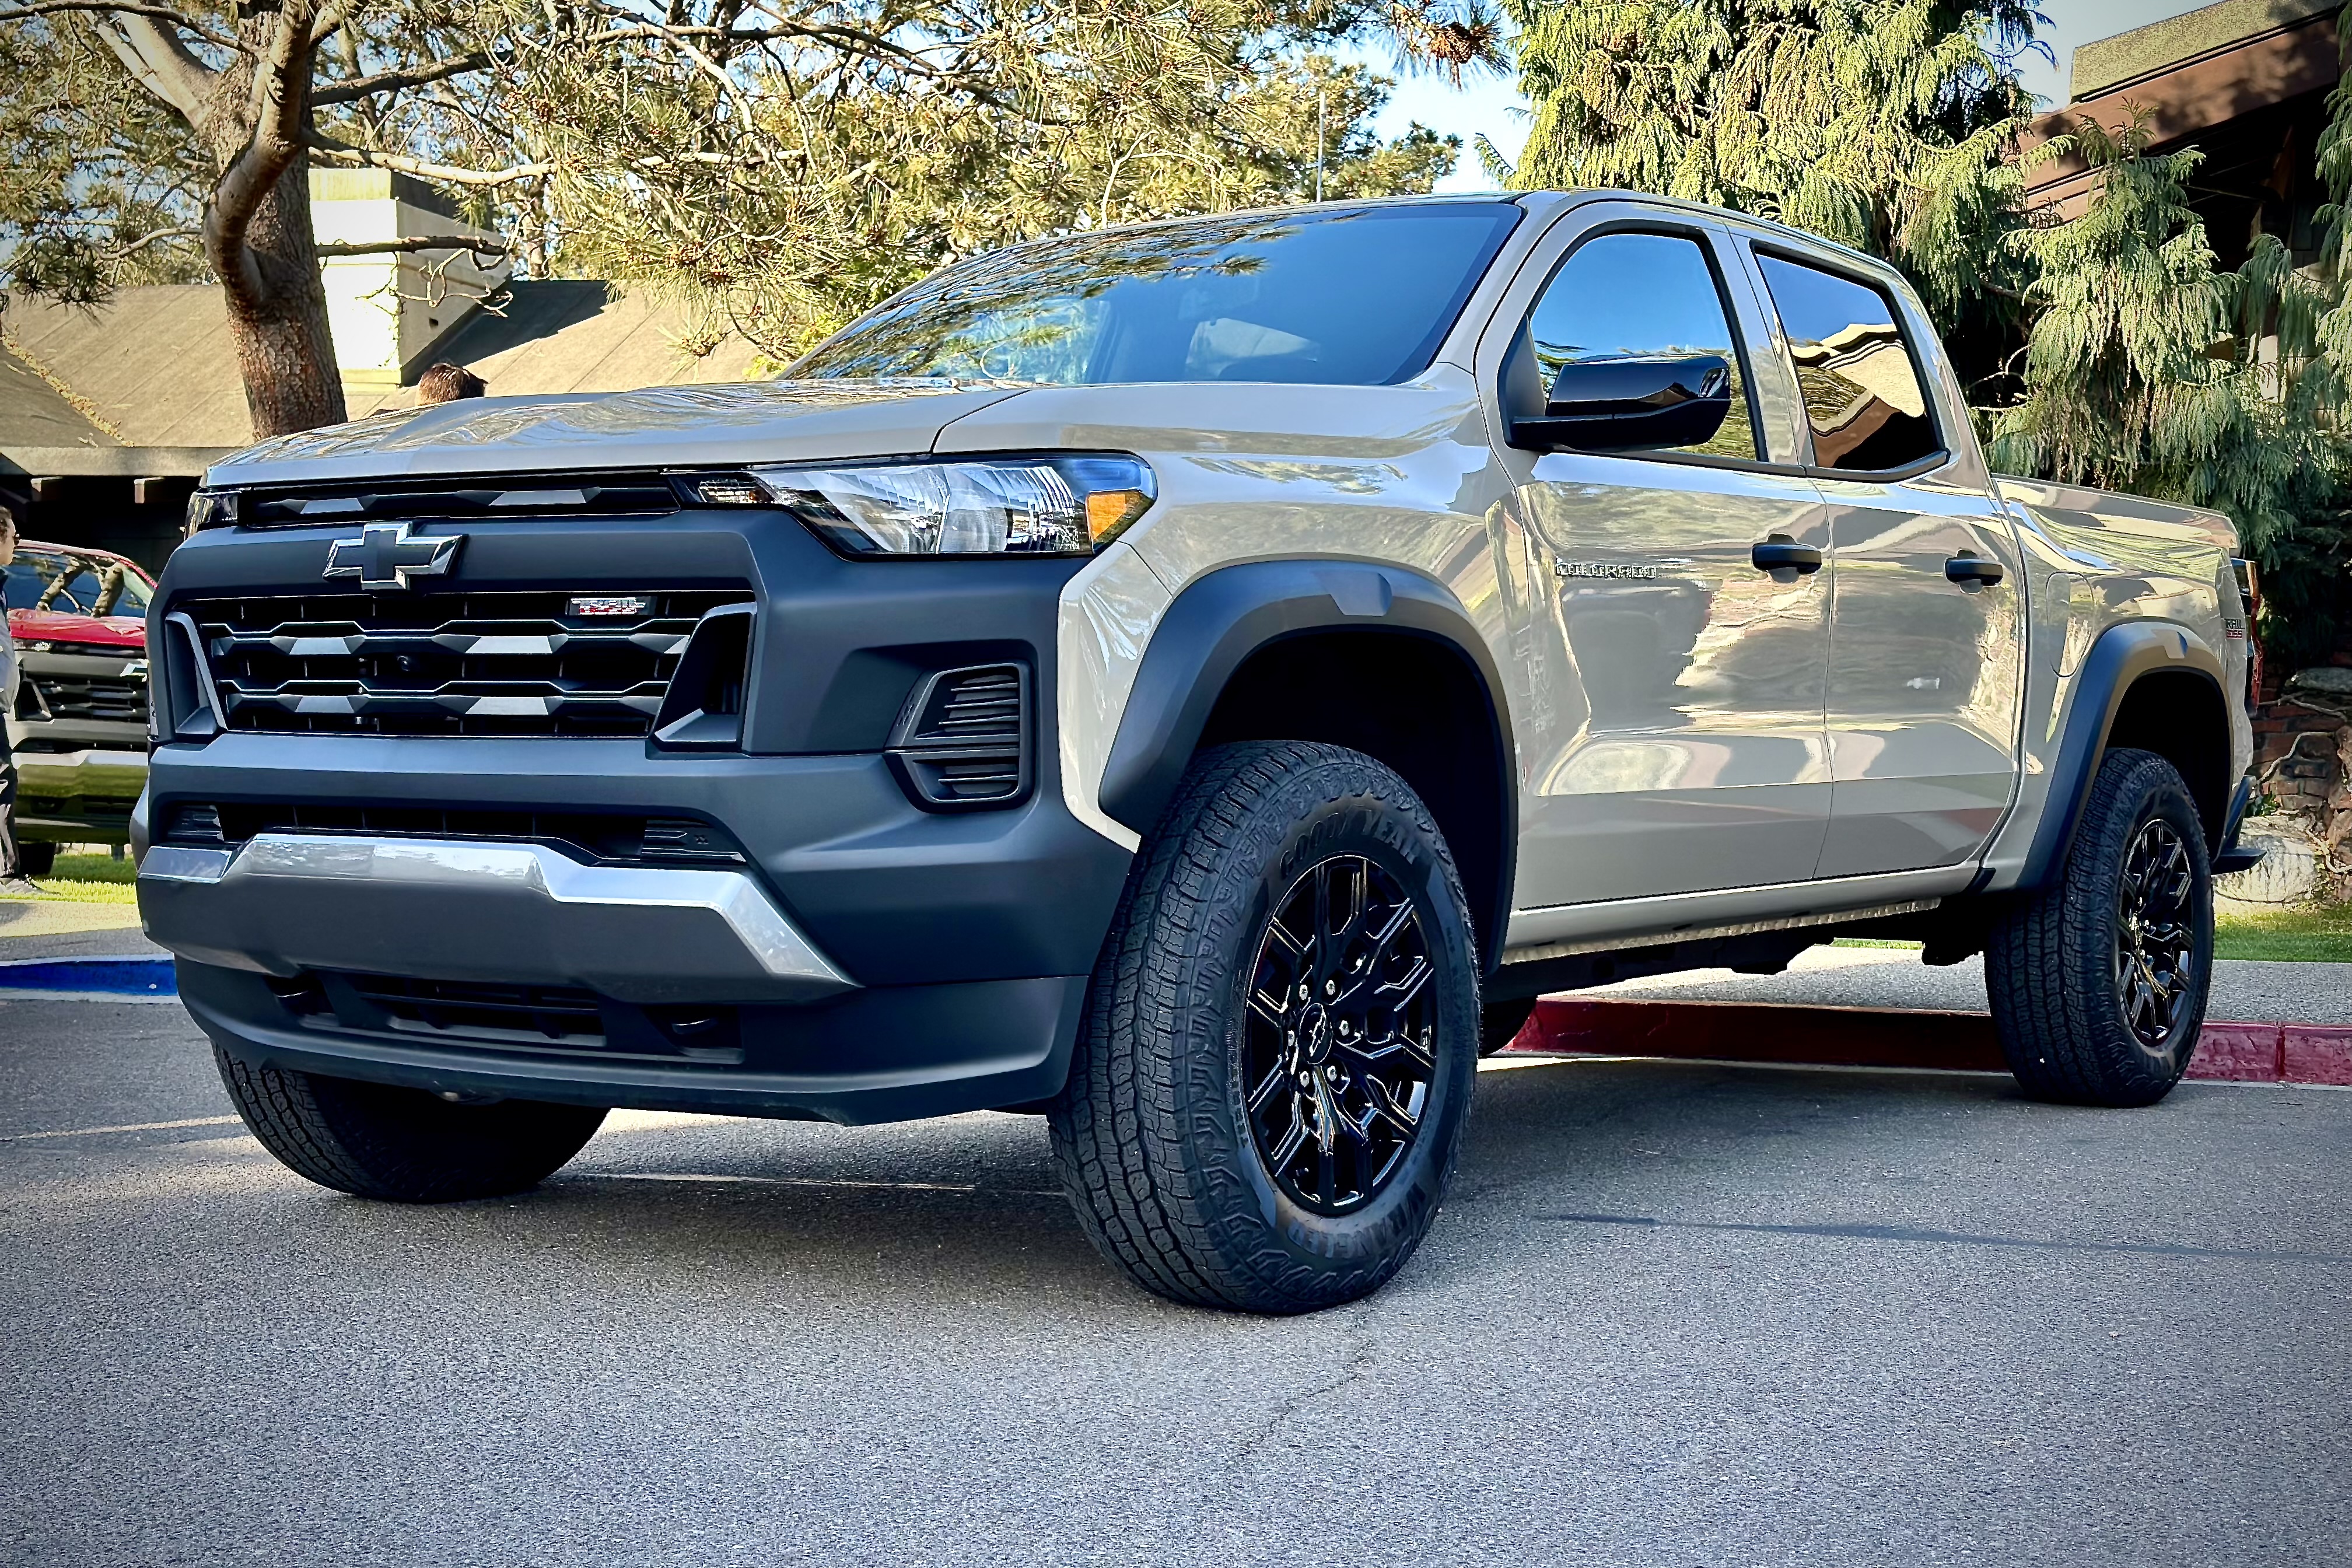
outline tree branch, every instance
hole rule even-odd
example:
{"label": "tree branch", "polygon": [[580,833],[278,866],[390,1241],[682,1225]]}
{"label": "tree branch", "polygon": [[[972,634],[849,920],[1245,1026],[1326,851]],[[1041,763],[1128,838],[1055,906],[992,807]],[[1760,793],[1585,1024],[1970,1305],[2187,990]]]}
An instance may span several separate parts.
{"label": "tree branch", "polygon": [[386,71],[331,83],[313,91],[310,100],[314,107],[350,103],[373,95],[432,84],[488,68],[492,62],[488,53],[475,52],[413,69]]}
{"label": "tree branch", "polygon": [[204,22],[167,5],[143,3],[138,0],[31,0],[27,3],[0,6],[0,22],[26,19],[47,15],[72,13],[114,13],[165,21],[215,46],[233,49],[238,47],[236,37],[215,31]]}
{"label": "tree branch", "polygon": [[245,240],[253,218],[278,180],[302,151],[308,113],[307,94],[313,51],[313,24],[320,15],[312,0],[287,0],[273,20],[267,52],[256,64],[249,99],[252,136],[219,180],[205,218],[205,247],[207,258],[227,290],[249,310],[258,308],[269,292],[257,256]]}
{"label": "tree branch", "polygon": [[133,79],[201,135],[218,74],[200,61],[179,37],[145,15],[116,12],[93,22],[93,28]]}
{"label": "tree branch", "polygon": [[195,237],[204,233],[200,225],[161,228],[150,231],[136,239],[114,247],[110,255],[117,260],[126,258],[150,245],[163,240]]}
{"label": "tree branch", "polygon": [[463,236],[423,236],[375,241],[319,243],[314,249],[321,258],[447,250],[470,252],[478,258],[513,255],[516,246],[502,238]]}
{"label": "tree branch", "polygon": [[551,163],[540,162],[497,171],[481,171],[433,163],[392,153],[351,146],[314,132],[306,136],[306,144],[325,161],[341,166],[383,168],[446,184],[480,187],[497,186],[539,177],[553,171]]}

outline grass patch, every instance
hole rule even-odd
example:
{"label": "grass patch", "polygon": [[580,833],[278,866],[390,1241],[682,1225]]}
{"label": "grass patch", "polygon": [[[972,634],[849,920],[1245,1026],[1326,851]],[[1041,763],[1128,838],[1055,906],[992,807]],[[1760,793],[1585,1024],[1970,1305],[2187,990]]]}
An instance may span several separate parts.
{"label": "grass patch", "polygon": [[[135,866],[127,856],[119,861],[101,852],[57,855],[51,875],[34,879],[42,899],[81,903],[135,905]],[[5,895],[27,901],[23,895]]]}
{"label": "grass patch", "polygon": [[2216,952],[2220,958],[2352,963],[2352,903],[2305,906],[2259,913],[2224,912],[2216,917]]}
{"label": "grass patch", "polygon": [[[2222,959],[2352,963],[2352,903],[2305,906],[2263,912],[2222,911],[2216,915],[2216,956]],[[1836,947],[1917,950],[1918,942],[1843,938],[1833,942]]]}

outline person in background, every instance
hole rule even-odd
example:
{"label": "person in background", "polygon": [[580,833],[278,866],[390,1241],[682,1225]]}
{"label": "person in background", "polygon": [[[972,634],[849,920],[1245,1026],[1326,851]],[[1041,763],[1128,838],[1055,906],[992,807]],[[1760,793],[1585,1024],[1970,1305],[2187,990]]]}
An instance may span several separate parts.
{"label": "person in background", "polygon": [[418,382],[416,404],[421,406],[487,395],[487,384],[479,377],[462,366],[451,362],[436,362],[425,370]]}
{"label": "person in background", "polygon": [[5,584],[9,563],[13,561],[17,540],[16,510],[0,495],[0,894],[27,894],[38,890],[23,874],[15,836],[13,816],[17,779],[5,720],[14,710],[18,677],[13,640],[6,626]]}

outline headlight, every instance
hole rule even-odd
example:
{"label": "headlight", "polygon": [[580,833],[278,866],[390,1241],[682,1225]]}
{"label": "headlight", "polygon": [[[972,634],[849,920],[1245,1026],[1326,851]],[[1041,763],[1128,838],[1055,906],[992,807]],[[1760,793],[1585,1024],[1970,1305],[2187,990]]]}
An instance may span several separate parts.
{"label": "headlight", "polygon": [[967,461],[776,468],[694,480],[693,489],[706,505],[782,505],[840,552],[853,555],[1085,555],[1108,544],[1144,514],[1155,494],[1151,470],[1138,459],[1124,457],[1053,456]]}
{"label": "headlight", "polygon": [[184,537],[192,537],[200,531],[236,525],[239,513],[239,493],[235,491],[209,491],[199,489],[190,496],[186,508]]}

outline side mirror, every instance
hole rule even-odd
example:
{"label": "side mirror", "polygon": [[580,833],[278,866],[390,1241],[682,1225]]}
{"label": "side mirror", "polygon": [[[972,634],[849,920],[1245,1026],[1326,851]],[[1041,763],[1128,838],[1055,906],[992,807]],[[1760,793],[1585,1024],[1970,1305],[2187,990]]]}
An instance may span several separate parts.
{"label": "side mirror", "polygon": [[1511,420],[1509,445],[1535,451],[1572,450],[1604,452],[1696,446],[1711,438],[1723,426],[1731,407],[1731,368],[1722,356],[1706,355],[1686,358],[1578,362],[1564,365],[1551,385],[1545,415]]}

